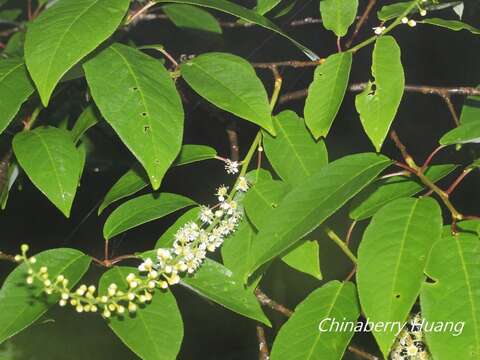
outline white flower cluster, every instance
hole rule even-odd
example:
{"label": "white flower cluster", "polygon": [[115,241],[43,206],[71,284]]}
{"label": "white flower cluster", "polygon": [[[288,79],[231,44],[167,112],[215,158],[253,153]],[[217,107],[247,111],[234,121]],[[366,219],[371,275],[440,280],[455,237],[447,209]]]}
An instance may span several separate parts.
{"label": "white flower cluster", "polygon": [[[155,288],[165,289],[180,282],[180,276],[187,274],[192,274],[200,267],[208,252],[212,252],[221,246],[226,238],[235,231],[241,219],[241,214],[236,201],[232,199],[236,191],[246,192],[249,187],[247,179],[241,176],[237,180],[234,191],[229,195],[227,187],[222,185],[217,190],[215,194],[219,202],[215,207],[201,206],[198,224],[192,221],[185,224],[176,232],[173,247],[169,249],[159,248],[156,253],[156,262],[148,257],[138,268],[141,275],[129,274],[126,278],[128,289],[121,291],[115,283],[109,285],[105,295],[96,295],[96,286],[81,285],[74,291],[68,288],[68,280],[62,275],[58,275],[54,280],[50,278],[47,267],[43,266],[35,270],[36,257],[27,257],[28,245],[21,245],[22,255],[16,255],[16,261],[26,263],[28,274],[25,281],[30,285],[41,284],[45,293],[49,295],[54,293],[60,296],[59,305],[64,306],[69,304],[75,308],[77,312],[101,312],[103,317],[108,318],[115,313],[121,315],[127,312],[134,313],[138,307],[137,303],[145,304],[152,300]],[[229,173],[238,173],[238,163],[231,161]]]}

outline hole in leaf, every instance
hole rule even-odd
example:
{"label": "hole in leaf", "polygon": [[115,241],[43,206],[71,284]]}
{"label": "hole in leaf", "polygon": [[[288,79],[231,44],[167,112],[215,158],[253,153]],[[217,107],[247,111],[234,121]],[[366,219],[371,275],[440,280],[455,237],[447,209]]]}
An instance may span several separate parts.
{"label": "hole in leaf", "polygon": [[137,87],[133,87],[132,89],[133,91],[137,91],[139,89]]}
{"label": "hole in leaf", "polygon": [[429,277],[426,278],[426,283],[431,284],[436,284],[437,282],[437,281]]}
{"label": "hole in leaf", "polygon": [[146,114],[148,113],[144,112],[140,114],[144,117],[148,115]]}
{"label": "hole in leaf", "polygon": [[398,299],[402,296],[400,294],[396,294],[395,297],[397,299]]}
{"label": "hole in leaf", "polygon": [[146,134],[150,129],[150,126],[146,125],[145,125],[143,129],[143,130]]}

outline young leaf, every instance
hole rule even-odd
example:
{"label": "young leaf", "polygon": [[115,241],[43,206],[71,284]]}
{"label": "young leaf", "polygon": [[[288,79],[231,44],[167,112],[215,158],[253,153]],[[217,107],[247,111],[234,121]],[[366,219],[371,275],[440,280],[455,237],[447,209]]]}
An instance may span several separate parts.
{"label": "young leaf", "polygon": [[434,358],[443,359],[478,359],[480,355],[480,293],[479,289],[480,279],[480,242],[477,236],[463,233],[456,236],[451,235],[437,242],[432,249],[425,270],[426,274],[436,282],[432,283],[423,283],[421,291],[421,308],[424,319],[429,323],[444,323],[452,322],[458,330],[457,323],[464,323],[461,333],[456,335],[449,331],[426,331],[427,344]]}
{"label": "young leaf", "polygon": [[68,131],[52,127],[45,127],[27,131],[21,132],[16,135],[13,140],[13,149],[16,157],[19,163],[30,179],[37,188],[48,197],[51,202],[67,217],[69,217],[71,208],[76,192],[82,168],[82,160],[79,153],[73,143],[71,135]]}
{"label": "young leaf", "polygon": [[264,222],[270,218],[272,210],[278,206],[278,204],[285,195],[291,190],[291,186],[284,182],[276,180],[264,180],[252,186],[246,194],[244,200],[243,204],[248,217],[256,228],[260,228]]}
{"label": "young leaf", "polygon": [[[431,198],[415,199],[405,198],[394,201],[380,209],[373,217],[365,232],[358,251],[358,258],[357,281],[361,305],[366,317],[373,322],[394,322],[403,323],[407,318],[419,294],[422,283],[425,277],[423,273],[428,254],[434,242],[440,238],[442,225],[441,209],[436,201]],[[395,340],[398,328],[381,331],[372,331],[385,357],[387,357]]]}
{"label": "young leaf", "polygon": [[478,29],[470,25],[460,21],[456,20],[449,20],[438,18],[429,18],[421,21],[420,23],[428,24],[433,25],[440,27],[449,29],[454,31],[467,30],[471,32],[473,34],[480,34],[480,29]]}
{"label": "young leaf", "polygon": [[[357,221],[366,219],[374,215],[381,207],[394,200],[404,197],[410,197],[423,190],[424,186],[420,182],[414,178],[402,176],[396,176],[385,179],[379,180],[365,188],[352,202],[349,215],[352,219]],[[455,165],[448,164],[444,165],[437,165],[429,167],[424,173],[431,181],[436,182],[449,174],[458,167]]]}
{"label": "young leaf", "polygon": [[[42,296],[44,285],[36,279],[31,287],[26,284],[27,269],[25,264],[21,264],[7,277],[0,291],[0,306],[2,310],[0,313],[0,343],[13,336],[30,325],[42,315],[59,300],[59,294],[54,294],[47,297]],[[60,274],[69,279],[69,287],[74,286],[78,282],[89,267],[91,259],[80,251],[66,248],[59,248],[42,252],[35,256],[38,262],[48,267],[48,271],[50,279],[55,279]]]}
{"label": "young leaf", "polygon": [[103,231],[104,236],[107,240],[125,231],[150,221],[158,219],[183,208],[190,206],[195,205],[195,201],[180,195],[168,193],[161,193],[159,194],[146,194],[133,199],[126,202],[112,212],[106,221]]}
{"label": "young leaf", "polygon": [[[122,317],[118,316],[111,317],[108,321],[108,325],[117,336],[121,339],[124,344],[143,360],[172,360],[176,359],[181,346],[184,331],[182,318],[178,307],[175,298],[169,290],[165,291],[157,290],[154,295],[152,301],[144,306],[140,306],[134,314],[127,314]],[[137,269],[128,267],[114,267],[104,274],[100,281],[99,291],[105,294],[110,283],[114,283],[118,285],[120,289],[128,289],[128,284],[126,278],[129,273],[137,273]]]}
{"label": "young leaf", "polygon": [[480,143],[480,121],[473,121],[464,123],[443,135],[439,142],[442,145],[464,144],[467,143]]}
{"label": "young leaf", "polygon": [[44,106],[48,105],[52,92],[59,81],[72,67],[109,37],[116,30],[129,7],[129,0],[62,0],[43,12],[33,23],[29,24],[25,44],[25,57],[27,67],[38,90]]}
{"label": "young leaf", "polygon": [[257,0],[257,4],[255,8],[255,10],[258,14],[263,15],[265,14],[277,6],[281,1],[282,0]]}
{"label": "young leaf", "polygon": [[[148,179],[142,168],[135,166],[126,173],[114,184],[105,197],[98,210],[98,214],[102,213],[104,209],[114,202],[134,194],[148,186]],[[213,159],[217,154],[216,150],[210,147],[202,145],[183,145],[180,153],[173,164],[173,166],[180,166],[204,160]]]}
{"label": "young leaf", "polygon": [[[293,315],[281,328],[274,342],[271,354],[271,360],[304,360],[308,359],[337,360],[342,359],[347,346],[353,336],[353,331],[328,331],[332,320],[355,322],[360,312],[354,283],[347,282],[331,281],[313,292],[297,306]],[[324,331],[319,328],[321,323]]]}
{"label": "young leaf", "polygon": [[27,100],[34,90],[24,64],[22,60],[14,59],[7,59],[3,60],[0,60],[0,99],[2,99],[0,102],[0,134],[5,130],[19,110],[22,104]]}
{"label": "young leaf", "polygon": [[391,161],[386,157],[369,153],[364,153],[344,157],[325,166],[318,172],[304,180],[302,184],[296,187],[285,196],[276,209],[271,212],[271,217],[263,224],[254,242],[252,251],[254,258],[253,265],[250,270],[250,275],[259,267],[291,247],[298,241],[313,230],[336,211],[363,188],[376,178],[380,172],[390,165]]}
{"label": "young leaf", "polygon": [[[400,2],[389,5],[383,6],[377,14],[378,18],[383,21],[387,21],[398,17],[405,13],[406,10],[417,0],[412,1]],[[415,7],[412,9],[412,13],[417,12],[419,8]]]}
{"label": "young leaf", "polygon": [[119,44],[114,44],[88,62],[84,66],[88,83],[95,101],[100,111],[106,120],[113,128],[125,144],[145,168],[154,190],[158,189],[165,173],[177,156],[180,150],[183,136],[183,125],[184,115],[181,100],[168,72],[160,62],[148,56],[133,48]]}
{"label": "young leaf", "polygon": [[358,5],[358,0],[322,0],[320,3],[320,11],[322,20],[325,28],[334,32],[339,37],[343,37],[347,33],[350,26],[354,21],[356,17]]}
{"label": "young leaf", "polygon": [[175,240],[175,235],[178,230],[188,222],[195,221],[199,219],[200,211],[199,207],[195,207],[188,210],[176,220],[174,224],[167,229],[160,237],[155,244],[155,248],[168,248],[172,247]]}
{"label": "young leaf", "polygon": [[75,144],[78,142],[86,131],[98,123],[100,119],[100,117],[97,111],[93,105],[90,105],[84,110],[76,121],[71,131],[71,135]]}
{"label": "young leaf", "polygon": [[352,55],[349,51],[329,56],[324,63],[318,66],[315,71],[314,79],[308,90],[308,95],[305,104],[304,114],[306,123],[315,138],[326,137],[342,103],[348,83],[352,61]]}
{"label": "young leaf", "polygon": [[319,171],[322,167],[328,163],[328,155],[324,140],[316,141],[312,137],[305,125],[304,121],[300,118],[292,111],[287,110],[274,117],[274,124],[277,135],[275,138],[265,133],[263,143],[267,157],[275,170],[280,177],[287,182],[293,185],[302,184],[305,178]]}
{"label": "young leaf", "polygon": [[171,21],[178,27],[188,30],[195,30],[209,33],[222,34],[222,30],[217,19],[208,12],[198,7],[185,4],[172,4],[163,6],[162,9]]}
{"label": "young leaf", "polygon": [[274,133],[271,114],[267,94],[260,79],[256,75],[254,68],[243,58],[228,53],[207,53],[194,58],[181,65],[181,72],[184,79],[197,93],[215,105],[222,109],[254,123],[262,127],[271,133]]}
{"label": "young leaf", "polygon": [[461,114],[460,121],[461,124],[465,124],[471,122],[480,121],[480,96],[469,96],[465,101],[464,105],[463,105]]}
{"label": "young leaf", "polygon": [[305,53],[306,56],[313,60],[318,60],[319,58],[315,53],[290,37],[277,26],[266,18],[251,10],[226,0],[156,0],[157,2],[162,3],[168,2],[173,3],[190,4],[214,9],[222,12],[227,13],[272,31],[287,39],[291,42],[298,48]]}
{"label": "young leaf", "polygon": [[322,280],[322,276],[320,267],[319,246],[318,241],[311,241],[307,240],[296,247],[284,256],[282,257],[282,261],[284,261],[287,265],[296,270],[310,275],[319,280]]}
{"label": "young leaf", "polygon": [[397,44],[394,38],[390,36],[382,36],[377,39],[373,53],[372,74],[374,78],[374,83],[369,82],[367,88],[361,93],[356,98],[355,104],[365,131],[375,147],[377,151],[379,151],[394,119],[403,96],[405,79],[401,59],[400,49]]}
{"label": "young leaf", "polygon": [[210,259],[206,259],[200,268],[192,277],[183,277],[180,284],[186,287],[202,296],[215,302],[237,313],[270,326],[270,322],[263,312],[254,294],[250,291],[244,289],[243,282],[238,276],[222,265]]}

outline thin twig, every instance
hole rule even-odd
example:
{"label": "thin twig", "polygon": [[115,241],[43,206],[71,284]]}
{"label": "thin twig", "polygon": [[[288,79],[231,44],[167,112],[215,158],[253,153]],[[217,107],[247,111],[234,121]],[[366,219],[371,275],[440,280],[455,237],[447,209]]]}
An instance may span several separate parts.
{"label": "thin twig", "polygon": [[261,325],[257,324],[256,327],[256,332],[259,345],[259,360],[269,360],[269,351],[264,329]]}
{"label": "thin twig", "polygon": [[357,264],[358,260],[355,255],[351,252],[349,248],[345,242],[341,240],[339,236],[331,229],[325,226],[324,231],[329,238],[336,243],[348,258],[355,264]]}
{"label": "thin twig", "polygon": [[445,94],[445,93],[441,95],[441,96],[445,102],[451,114],[454,121],[456,127],[458,127],[460,123],[460,121],[452,102],[450,94]]}
{"label": "thin twig", "polygon": [[346,48],[350,48],[351,45],[357,36],[360,30],[365,23],[368,19],[369,15],[374,7],[376,3],[377,0],[369,0],[369,1],[366,8],[364,12],[356,23],[354,31],[351,37],[347,42],[346,44]]}
{"label": "thin twig", "polygon": [[255,289],[255,294],[257,299],[260,303],[261,305],[266,306],[278,312],[287,317],[290,317],[293,313],[294,312],[283,305],[278,303],[274,300],[270,299],[260,288]]}
{"label": "thin twig", "polygon": [[421,172],[425,172],[428,166],[431,162],[436,154],[445,147],[444,145],[440,145],[432,151],[432,152],[427,158],[421,168]]}
{"label": "thin twig", "polygon": [[7,254],[4,253],[0,251],[0,260],[3,260],[12,262],[16,263],[15,258],[15,256]]}
{"label": "thin twig", "polygon": [[470,167],[467,168],[462,171],[462,172],[454,181],[445,192],[446,192],[447,195],[451,195],[451,194],[458,186],[463,180],[474,168]]}
{"label": "thin twig", "polygon": [[348,247],[350,243],[350,242],[353,232],[354,229],[357,223],[357,222],[355,219],[350,225],[347,232],[346,237],[346,238],[345,242]]}
{"label": "thin twig", "polygon": [[258,68],[271,69],[275,67],[288,67],[297,68],[310,67],[314,67],[321,64],[326,61],[324,60],[326,59],[318,59],[320,60],[312,61],[304,61],[292,60],[276,62],[251,63],[253,67]]}
{"label": "thin twig", "polygon": [[357,348],[353,346],[348,346],[348,350],[353,353],[362,358],[362,359],[371,360],[379,360],[379,358],[371,354]]}
{"label": "thin twig", "polygon": [[128,25],[134,22],[139,22],[142,16],[142,15],[146,15],[147,11],[153,6],[157,3],[153,1],[151,1],[149,2],[138,10],[129,15],[127,19],[125,24]]}

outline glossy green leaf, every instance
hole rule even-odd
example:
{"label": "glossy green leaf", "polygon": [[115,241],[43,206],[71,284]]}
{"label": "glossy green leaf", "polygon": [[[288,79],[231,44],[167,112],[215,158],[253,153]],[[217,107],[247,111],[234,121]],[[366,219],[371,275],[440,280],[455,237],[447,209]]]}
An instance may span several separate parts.
{"label": "glossy green leaf", "polygon": [[172,4],[163,6],[162,9],[171,21],[178,27],[188,30],[194,30],[217,34],[222,34],[222,30],[217,19],[208,12],[198,7],[185,4]]}
{"label": "glossy green leaf", "polygon": [[124,143],[140,162],[146,170],[154,190],[158,189],[165,173],[180,152],[183,134],[183,121],[184,115],[181,100],[168,72],[160,62],[148,56],[133,48],[115,43],[84,65],[88,83],[95,101],[102,115],[117,133]]}
{"label": "glossy green leaf", "polygon": [[19,173],[19,168],[16,163],[12,163],[8,164],[8,162],[4,162],[0,161],[0,173],[3,173],[0,176],[0,209],[5,211],[7,204],[8,200],[10,191],[18,177]]}
{"label": "glossy green leaf", "polygon": [[155,244],[155,248],[171,248],[173,245],[175,239],[175,235],[178,230],[187,223],[190,222],[195,221],[199,219],[200,211],[200,207],[195,207],[190,209],[183,214],[176,220],[174,224],[167,229],[160,237]]}
{"label": "glossy green leaf", "polygon": [[404,73],[401,61],[401,52],[394,38],[390,36],[382,36],[377,39],[373,53],[372,76],[375,78],[373,83],[369,82],[367,88],[361,93],[356,96],[355,104],[365,131],[375,147],[379,152],[397,112],[399,106],[403,95],[405,82]]}
{"label": "glossy green leaf", "polygon": [[265,134],[263,142],[265,152],[276,173],[284,180],[293,185],[302,184],[305,178],[319,171],[324,165],[328,163],[328,154],[325,144],[322,140],[315,141],[306,127],[304,121],[300,118],[292,111],[287,110],[274,117],[274,123],[277,136],[275,137]]}
{"label": "glossy green leaf", "polygon": [[262,224],[270,218],[270,211],[277,207],[282,198],[291,190],[291,186],[284,182],[276,180],[264,180],[252,186],[246,194],[243,203],[248,217],[252,223],[257,228],[261,228]]}
{"label": "glossy green leaf", "polygon": [[[10,37],[2,54],[6,54],[10,57],[22,57],[23,59],[24,53],[25,32],[20,31],[15,33]],[[27,73],[26,66],[24,69],[25,73]],[[32,92],[33,90],[33,82],[31,86],[32,88]]]}
{"label": "glossy green leaf", "polygon": [[322,281],[322,276],[320,267],[319,246],[318,241],[311,241],[307,240],[294,248],[294,249],[289,251],[286,255],[282,257],[282,261],[283,261],[292,268],[296,270],[310,275]]}
{"label": "glossy green leaf", "polygon": [[460,120],[460,124],[465,124],[471,122],[480,122],[480,96],[471,96],[466,99],[462,109]]}
{"label": "glossy green leaf", "polygon": [[26,65],[39,92],[43,104],[47,106],[54,88],[63,76],[76,64],[113,34],[128,9],[130,1],[126,0],[62,0],[43,12],[33,23],[29,24],[25,44],[25,53]]}
{"label": "glossy green leaf", "polygon": [[203,145],[199,145],[187,144],[182,146],[180,153],[174,162],[173,166],[178,166],[185,165],[196,162],[215,158],[217,154],[216,149]]}
{"label": "glossy green leaf", "polygon": [[296,187],[285,196],[276,209],[272,210],[270,219],[263,224],[255,240],[252,252],[256,258],[249,273],[251,274],[260,266],[292,247],[295,243],[313,230],[334,213],[350,199],[377,177],[380,172],[390,165],[391,161],[386,157],[370,153],[365,153],[346,156],[323,167],[320,171],[305,179],[301,185]]}
{"label": "glossy green leaf", "polygon": [[254,294],[244,288],[242,279],[220,264],[210,259],[206,259],[200,268],[193,276],[182,277],[181,284],[186,287],[202,296],[215,302],[230,310],[242,315],[270,326],[270,322],[263,312]]}
{"label": "glossy green leaf", "polygon": [[24,64],[22,60],[14,59],[7,59],[3,60],[0,60],[0,99],[2,99],[0,102],[0,134],[5,130],[19,110],[21,106],[29,97],[33,93],[34,89],[30,80]]}
{"label": "glossy green leaf", "polygon": [[5,9],[7,10],[0,11],[0,23],[7,22],[13,22],[22,14],[22,10],[20,9]]}
{"label": "glossy green leaf", "polygon": [[[44,285],[36,279],[31,287],[26,285],[27,269],[25,264],[21,264],[7,277],[0,291],[0,306],[2,310],[0,313],[0,343],[13,336],[30,325],[42,315],[59,300],[59,294],[55,294],[45,297],[43,291]],[[50,279],[54,279],[61,274],[69,279],[69,287],[73,286],[78,282],[89,267],[91,259],[80,251],[66,248],[60,248],[45,251],[36,255],[37,262],[43,266],[47,266]]]}
{"label": "glossy green leaf", "polygon": [[265,14],[274,8],[280,3],[281,3],[281,0],[257,0],[257,4],[255,8],[255,11],[261,15]]}
{"label": "glossy green leaf", "polygon": [[100,117],[97,111],[93,105],[91,105],[84,110],[76,121],[71,131],[72,138],[76,144],[81,138],[86,131],[98,123],[100,119]]}
{"label": "glossy green leaf", "polygon": [[[461,359],[472,360],[480,358],[480,242],[477,236],[469,234],[461,234],[457,236],[449,236],[439,241],[433,246],[425,271],[428,276],[433,279],[435,283],[424,283],[421,292],[421,305],[423,318],[430,323],[440,323],[452,322],[457,329],[448,331],[432,331],[426,332],[427,343],[430,351],[435,359]],[[454,334],[461,329],[461,333]]]}
{"label": "glossy green leaf", "polygon": [[[134,314],[127,314],[123,316],[114,316],[108,319],[108,325],[117,336],[121,339],[124,344],[143,360],[175,360],[180,350],[183,337],[183,321],[175,298],[170,291],[155,290],[152,301],[143,306],[140,306]],[[137,269],[128,267],[115,267],[104,274],[101,279],[99,288],[101,293],[105,293],[110,283],[114,283],[118,285],[120,289],[128,289],[128,284],[126,278],[129,273],[137,273]]]}
{"label": "glossy green leaf", "polygon": [[480,29],[474,27],[470,25],[460,21],[456,20],[449,20],[438,18],[429,18],[421,21],[421,23],[426,24],[434,25],[440,27],[449,29],[454,31],[467,30],[472,33],[477,35],[480,34]]}
{"label": "glossy green leaf", "polygon": [[[380,209],[373,217],[365,232],[358,251],[357,281],[361,305],[366,317],[374,323],[379,321],[403,323],[407,318],[418,296],[425,277],[423,272],[429,252],[433,244],[441,237],[442,220],[441,209],[437,202],[431,198],[415,199],[405,198],[396,200]],[[396,334],[400,328],[376,330],[373,333],[385,357],[387,357],[396,338]]]}
{"label": "glossy green leaf", "polygon": [[356,17],[358,5],[358,0],[322,0],[320,3],[320,11],[323,24],[325,28],[334,32],[338,37],[342,37],[346,35],[350,26],[352,25]]}
{"label": "glossy green leaf", "polygon": [[[104,199],[98,210],[98,214],[102,213],[104,209],[113,203],[119,200],[134,194],[148,186],[148,179],[143,170],[135,166],[121,177],[112,187],[107,194]],[[203,160],[214,159],[217,153],[216,150],[210,147],[202,145],[183,145],[180,153],[172,166],[180,166]]]}
{"label": "glossy green leaf", "polygon": [[315,71],[313,82],[310,84],[304,110],[305,121],[308,127],[316,139],[327,136],[331,126],[340,108],[347,88],[352,61],[352,55],[349,51],[330,55],[324,63],[318,66]]}
{"label": "glossy green leaf", "polygon": [[457,127],[450,131],[445,134],[439,141],[441,145],[465,144],[466,143],[480,143],[480,121],[474,121],[461,124]]}
{"label": "glossy green leaf", "polygon": [[44,127],[19,133],[13,138],[13,150],[18,161],[21,166],[35,186],[40,189],[58,209],[60,209],[65,216],[69,217],[71,208],[76,192],[82,168],[82,160],[79,153],[73,143],[71,135],[68,131],[50,127]]}
{"label": "glossy green leaf", "polygon": [[312,60],[318,60],[319,58],[315,53],[286,34],[280,28],[265,17],[260,15],[254,11],[241,6],[227,0],[156,0],[157,2],[162,3],[168,2],[173,3],[190,4],[214,9],[222,12],[227,13],[272,31],[280,35],[289,40],[298,48],[302,51]]}
{"label": "glossy green leaf", "polygon": [[181,73],[186,82],[200,95],[223,110],[233,113],[239,117],[257,124],[270,132],[274,133],[270,108],[267,95],[262,83],[256,75],[254,68],[243,58],[228,53],[207,53],[194,58],[181,65]]}
{"label": "glossy green leaf", "polygon": [[[388,203],[400,198],[412,196],[426,188],[418,180],[413,177],[396,176],[385,179],[379,180],[364,189],[353,201],[351,206],[349,215],[352,219],[357,221],[366,219],[372,216],[382,207]],[[434,182],[438,181],[449,174],[458,167],[456,165],[449,164],[445,165],[437,165],[429,167],[425,172],[425,175]]]}
{"label": "glossy green leaf", "polygon": [[143,170],[136,167],[134,167],[117,180],[117,182],[113,185],[105,196],[98,210],[98,214],[102,214],[103,210],[113,203],[124,198],[134,194],[148,186],[148,180]]}
{"label": "glossy green leaf", "polygon": [[[389,5],[383,6],[377,14],[378,18],[383,21],[387,21],[398,17],[405,13],[410,6],[411,6],[414,1],[407,1],[405,2],[400,2]],[[412,9],[412,13],[418,11],[418,7],[416,7]]]}
{"label": "glossy green leaf", "polygon": [[[286,323],[281,328],[274,342],[271,354],[271,360],[312,360],[316,359],[329,360],[338,360],[342,359],[347,346],[353,336],[353,331],[328,331],[333,319],[337,321],[353,322],[355,323],[360,313],[355,286],[353,283],[347,282],[331,281],[308,295],[296,308],[294,313]],[[319,331],[321,326],[324,331]]]}
{"label": "glossy green leaf", "polygon": [[113,211],[106,221],[103,231],[105,239],[109,239],[125,231],[150,221],[158,219],[183,208],[190,206],[195,205],[195,201],[180,195],[168,193],[161,193],[159,194],[148,194],[140,196],[126,202]]}

